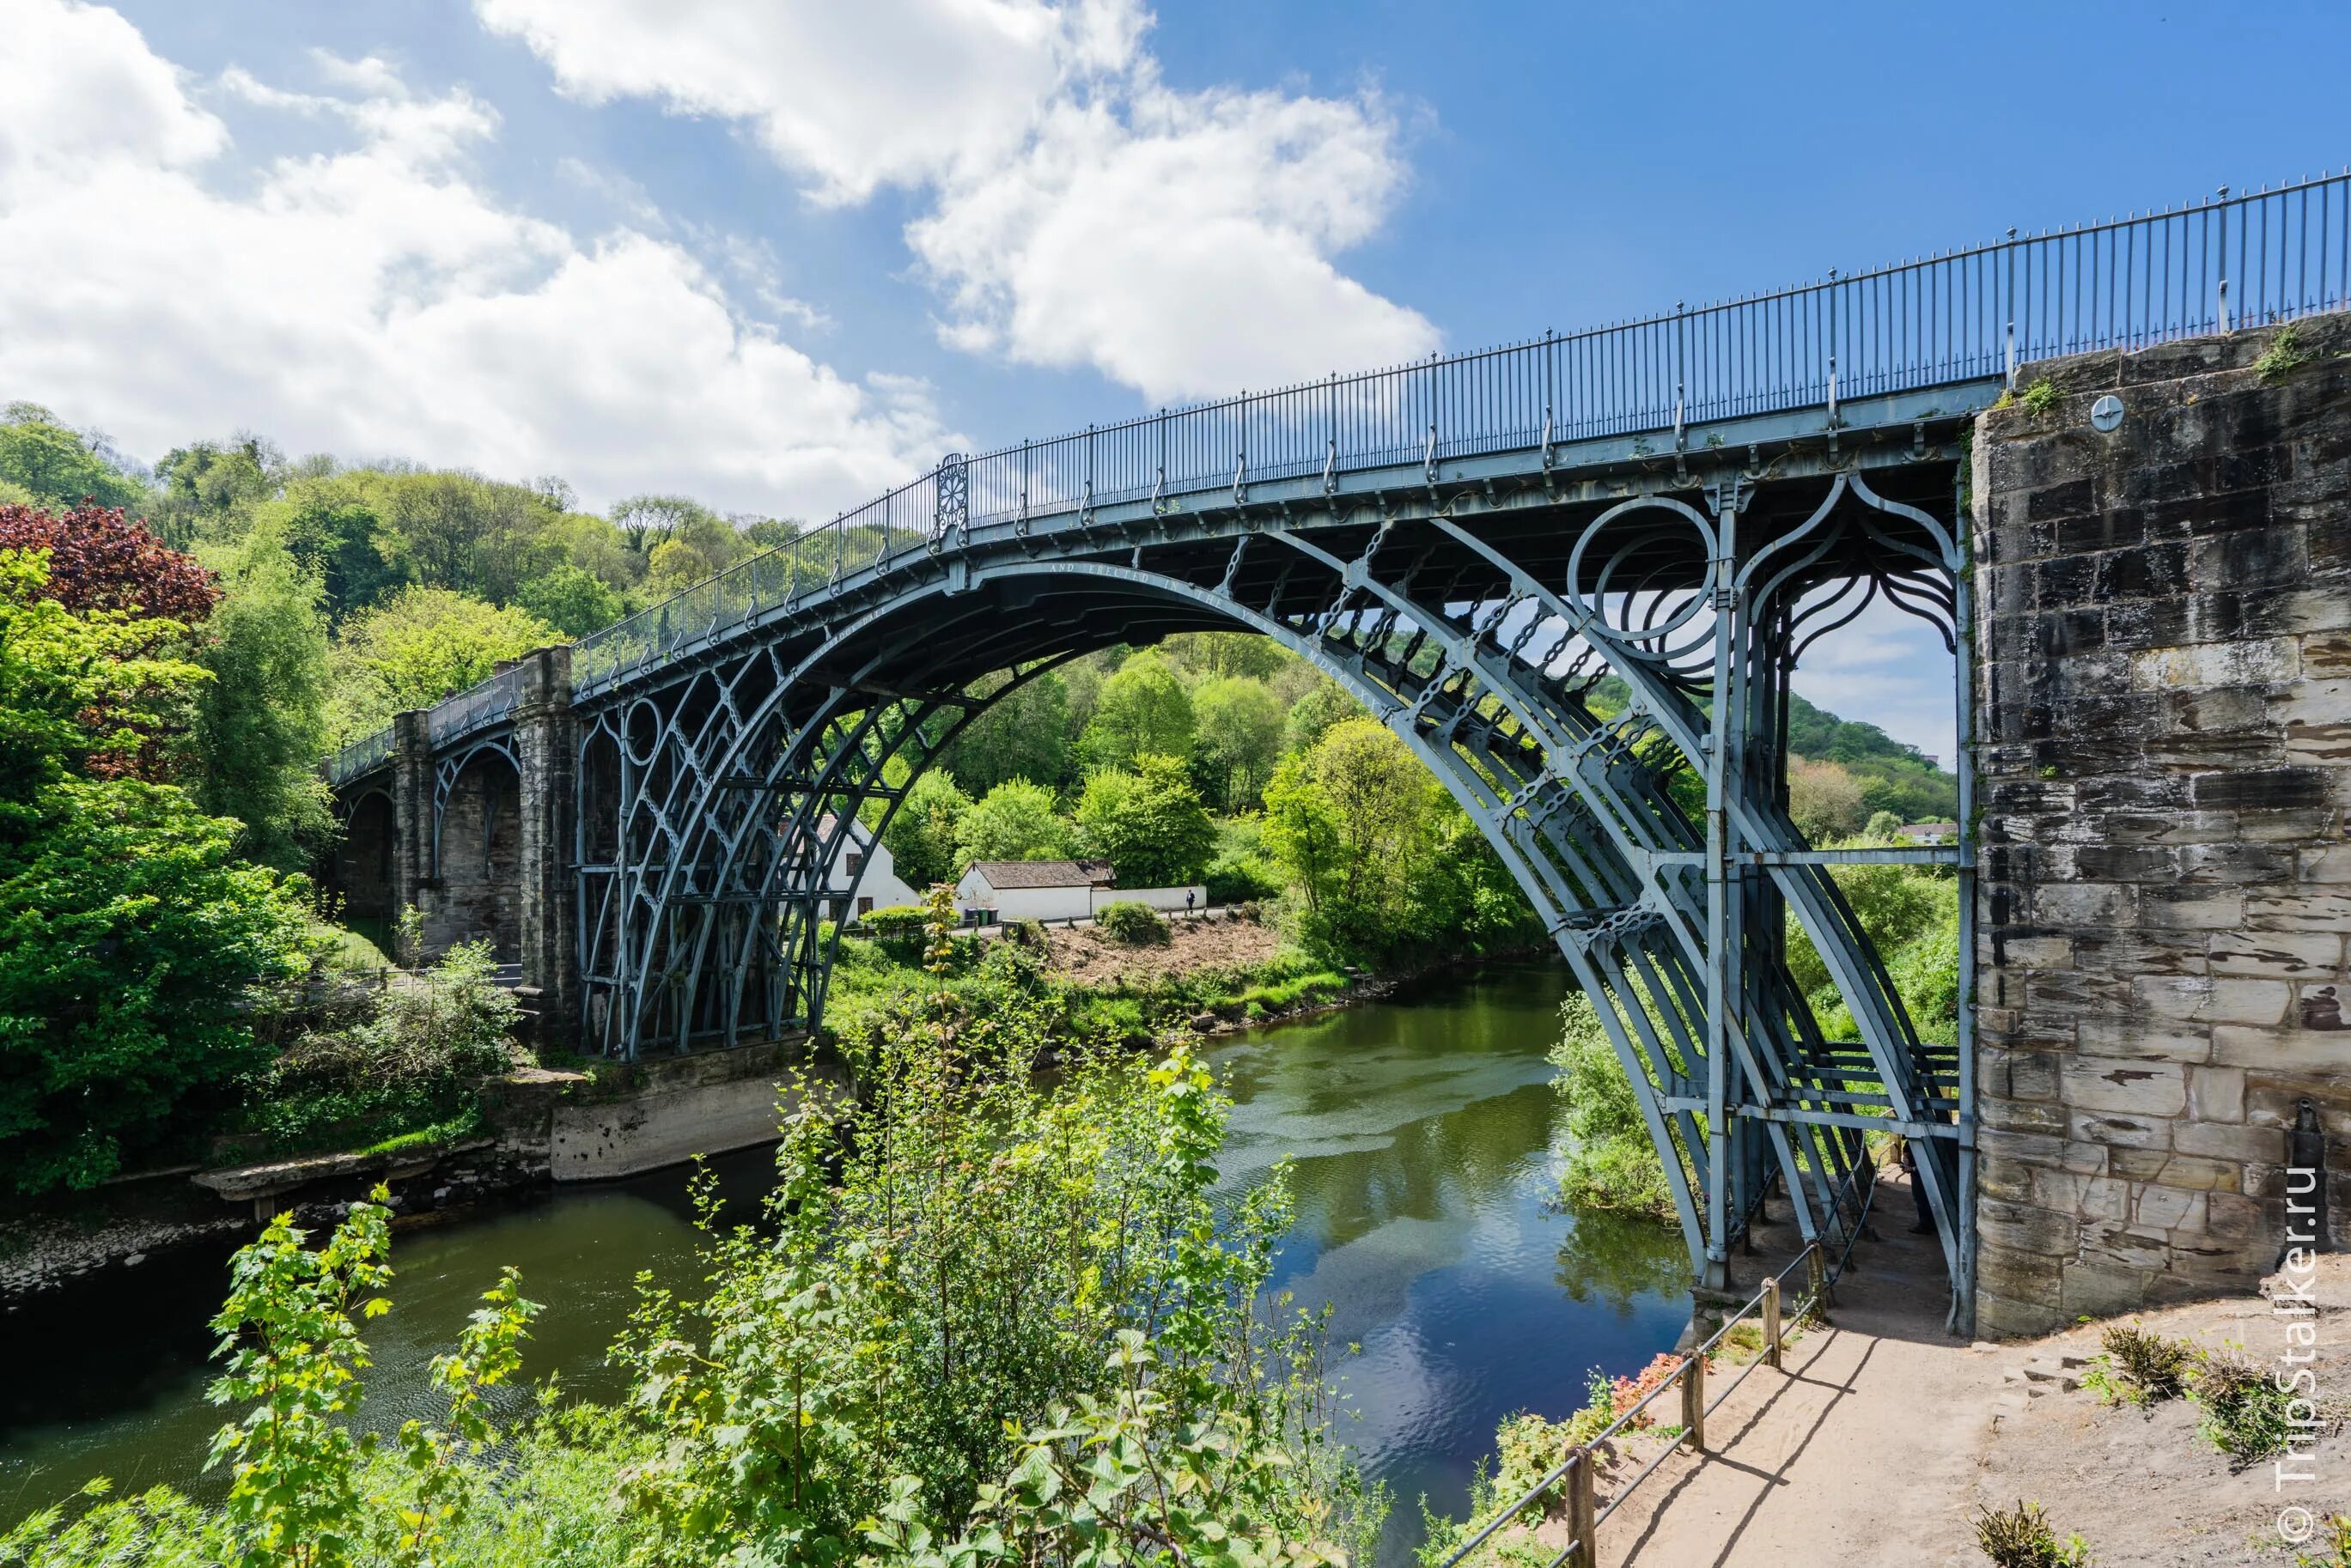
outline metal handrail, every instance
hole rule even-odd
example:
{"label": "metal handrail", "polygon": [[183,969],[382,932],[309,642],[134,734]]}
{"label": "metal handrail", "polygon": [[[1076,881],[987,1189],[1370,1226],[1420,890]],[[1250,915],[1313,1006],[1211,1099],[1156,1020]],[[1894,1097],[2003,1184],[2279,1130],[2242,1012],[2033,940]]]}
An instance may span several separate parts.
{"label": "metal handrail", "polygon": [[[1750,1299],[1684,1357],[1674,1376],[1662,1382],[1576,1449],[1444,1560],[1437,1568],[1455,1568],[1501,1529],[1537,1504],[1580,1463],[1589,1464],[1594,1449],[1624,1430],[1654,1401],[1669,1390],[1680,1389],[1693,1365],[1701,1362],[1734,1326],[1762,1309],[1766,1297],[1799,1268],[1810,1265],[1816,1257],[1823,1261],[1820,1282],[1795,1302],[1792,1313],[1800,1318],[1828,1293],[1844,1271],[1875,1199],[1877,1182],[1873,1175],[1848,1231],[1843,1249],[1834,1264],[1826,1262],[1826,1251],[1815,1238],[1787,1266],[1766,1281]],[[1683,1444],[1679,1439],[1663,1449],[1593,1517],[1595,1531]],[[1760,1355],[1704,1407],[1703,1415],[1710,1415],[1766,1356]],[[1865,1170],[1876,1168],[1866,1160],[1857,1165],[1834,1195],[1834,1208],[1839,1210]],[[1553,1559],[1549,1568],[1558,1568],[1583,1542],[1579,1537]]]}
{"label": "metal handrail", "polygon": [[1155,514],[1195,493],[1225,493],[1244,504],[1249,484],[1321,475],[1328,490],[1340,469],[1422,463],[1433,483],[1440,462],[1489,452],[1540,450],[1546,463],[1560,442],[1670,431],[1679,448],[1691,423],[1823,407],[1834,429],[1840,400],[2014,378],[2021,361],[2102,348],[2126,348],[2339,308],[2351,299],[2351,170],[2337,174],[2092,224],[2006,239],[1789,288],[1521,342],[1186,406],[976,455],[950,454],[928,473],[576,643],[574,690],[593,694],[635,669],[843,583],[887,572],[908,556],[960,547],[974,527],[1069,516],[1089,524],[1097,506],[1148,501]]}

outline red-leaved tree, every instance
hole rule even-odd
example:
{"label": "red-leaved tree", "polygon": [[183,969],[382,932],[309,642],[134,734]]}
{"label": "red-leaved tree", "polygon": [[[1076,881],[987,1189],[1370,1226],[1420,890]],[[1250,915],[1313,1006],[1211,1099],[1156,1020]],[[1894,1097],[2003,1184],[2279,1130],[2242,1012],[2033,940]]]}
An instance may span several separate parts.
{"label": "red-leaved tree", "polygon": [[46,550],[50,554],[47,595],[74,611],[119,610],[141,618],[160,618],[192,627],[208,618],[222,596],[214,575],[186,555],[167,546],[141,522],[130,519],[122,510],[86,505],[60,512],[14,504],[0,504],[0,549]]}
{"label": "red-leaved tree", "polygon": [[[41,593],[77,612],[103,611],[156,623],[156,636],[136,650],[142,655],[155,655],[210,617],[222,596],[215,576],[183,552],[172,550],[121,510],[86,505],[60,512],[14,504],[0,504],[0,550],[46,551],[48,558],[48,580]],[[88,759],[90,774],[101,777],[132,776],[162,783],[175,772],[175,742],[186,724],[167,720],[130,724],[141,737],[135,749],[98,751]],[[96,710],[85,716],[94,731],[120,727],[119,720]]]}

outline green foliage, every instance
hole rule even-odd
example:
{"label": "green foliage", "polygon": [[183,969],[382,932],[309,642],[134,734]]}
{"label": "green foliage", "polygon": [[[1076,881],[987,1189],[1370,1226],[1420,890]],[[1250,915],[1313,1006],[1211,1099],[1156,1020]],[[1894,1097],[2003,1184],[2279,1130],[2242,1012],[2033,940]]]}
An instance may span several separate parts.
{"label": "green foliage", "polygon": [[1336,960],[1387,964],[1435,947],[1474,951],[1491,942],[1522,940],[1530,929],[1524,902],[1476,829],[1399,738],[1375,721],[1364,718],[1341,721],[1308,751],[1284,760],[1267,786],[1262,843],[1289,882],[1301,891],[1300,934],[1311,950]]}
{"label": "green foliage", "polygon": [[225,575],[226,594],[208,623],[200,659],[212,677],[197,696],[190,742],[193,794],[204,811],[239,822],[236,847],[240,855],[288,873],[305,868],[334,832],[329,793],[317,767],[328,743],[326,708],[331,679],[319,582],[273,543],[249,550]]}
{"label": "green foliage", "polygon": [[1128,946],[1164,945],[1171,939],[1167,921],[1149,907],[1135,900],[1116,900],[1100,907],[1094,917],[1096,927],[1111,940]]}
{"label": "green foliage", "polygon": [[1224,854],[1211,862],[1203,875],[1207,905],[1228,906],[1257,900],[1269,900],[1280,897],[1283,888],[1277,867],[1257,853]]}
{"label": "green foliage", "polygon": [[2027,412],[2037,418],[2047,414],[2056,404],[2059,394],[2051,379],[2044,377],[2032,381],[2025,389],[2019,400]]}
{"label": "green foliage", "polygon": [[1293,704],[1285,721],[1285,749],[1292,753],[1306,751],[1319,742],[1332,726],[1348,720],[1368,717],[1364,707],[1335,682],[1322,678]]}
{"label": "green foliage", "polygon": [[950,746],[941,761],[967,787],[984,793],[1008,780],[1022,778],[1059,786],[1071,773],[1071,729],[1068,684],[1059,672],[1047,670],[1008,690],[1011,672],[1001,672],[968,688],[972,695],[995,699]]}
{"label": "green foliage", "polygon": [[924,949],[927,911],[922,905],[901,905],[875,909],[860,917],[860,923],[871,933],[872,939],[883,951],[903,961],[919,958]]}
{"label": "green foliage", "polygon": [[[1949,1042],[1956,1030],[1958,982],[1958,910],[1956,877],[1943,867],[1859,864],[1833,867],[1831,874],[1888,970],[1905,1006],[1923,1037]],[[1829,1039],[1859,1039],[1857,1028],[1809,932],[1797,921],[1790,922],[1787,949],[1791,972]]]}
{"label": "green foliage", "polygon": [[101,507],[136,507],[144,498],[144,487],[123,472],[97,439],[62,425],[52,412],[37,405],[17,401],[0,410],[0,483],[20,488],[25,503],[70,508],[88,499]]}
{"label": "green foliage", "polygon": [[2230,1459],[2232,1469],[2241,1469],[2283,1450],[2295,1429],[2292,1418],[2292,1395],[2265,1368],[2239,1355],[2202,1353],[2189,1393],[2201,1409],[2198,1436]]}
{"label": "green foliage", "polygon": [[2329,1554],[2323,1559],[2298,1551],[2295,1559],[2296,1568],[2351,1568],[2351,1513],[2333,1513],[2318,1521],[2317,1529],[2325,1533],[2320,1548]]}
{"label": "green foliage", "polygon": [[1789,813],[1795,826],[1813,846],[1822,846],[1851,836],[1862,827],[1867,809],[1860,784],[1849,772],[1835,763],[1813,762],[1800,756],[1792,758],[1788,769]]}
{"label": "green foliage", "polygon": [[1790,698],[1789,744],[1793,754],[1841,766],[1860,786],[1863,806],[1869,813],[1889,812],[1905,821],[1952,818],[1957,813],[1957,776],[1938,767],[1915,748],[1897,742],[1875,725],[1842,720],[1792,694]]}
{"label": "green foliage", "polygon": [[975,861],[1052,859],[1069,857],[1074,850],[1074,836],[1068,823],[1058,815],[1052,791],[1023,779],[1013,779],[997,786],[964,813],[956,827],[956,874]]}
{"label": "green foliage", "polygon": [[1255,804],[1281,752],[1286,714],[1265,680],[1238,675],[1206,679],[1192,691],[1196,727],[1196,753],[1206,776],[1214,782],[1217,799],[1225,811],[1241,810]]}
{"label": "green foliage", "polygon": [[2121,1401],[2143,1405],[2180,1397],[2186,1391],[2188,1376],[2198,1355],[2192,1344],[2140,1330],[2135,1320],[2131,1324],[2109,1324],[2101,1334],[2102,1350],[2083,1380],[2107,1403]]}
{"label": "green foliage", "polygon": [[1550,1056],[1558,1072],[1552,1083],[1565,1107],[1565,1127],[1571,1140],[1562,1178],[1562,1202],[1572,1210],[1622,1213],[1669,1223],[1676,1214],[1664,1168],[1632,1088],[1592,999],[1579,991],[1565,999],[1561,1007],[1562,1033]]}
{"label": "green foliage", "polygon": [[1091,852],[1110,861],[1119,884],[1133,888],[1178,887],[1198,880],[1214,849],[1217,833],[1182,763],[1174,758],[1145,753],[1135,757],[1134,773],[1102,770],[1091,775],[1079,803],[1075,820]]}
{"label": "green foliage", "polygon": [[1196,730],[1193,702],[1175,668],[1159,654],[1148,651],[1134,656],[1104,680],[1080,741],[1080,751],[1089,767],[1117,768],[1130,766],[1139,755],[1151,754],[1182,757],[1190,753]]}
{"label": "green foliage", "polygon": [[2305,349],[2296,327],[2287,326],[2277,330],[2264,352],[2255,359],[2252,368],[2264,385],[2275,385],[2313,357]]}
{"label": "green foliage", "polygon": [[571,639],[600,630],[621,618],[627,609],[622,596],[601,578],[567,560],[522,584],[516,596],[516,607]]}
{"label": "green foliage", "polygon": [[961,824],[974,804],[959,785],[956,774],[935,768],[914,778],[898,809],[881,834],[882,844],[890,851],[896,875],[911,888],[923,890],[936,882],[954,881],[962,867],[957,848]]}
{"label": "green foliage", "polygon": [[451,589],[412,587],[346,623],[334,650],[335,697],[331,715],[336,739],[343,742],[379,730],[402,710],[424,707],[489,678],[497,663],[563,639],[555,629],[520,609],[503,608]]}
{"label": "green foliage", "polygon": [[519,1008],[510,993],[495,983],[496,962],[487,942],[454,946],[429,973],[396,976],[359,1018],[327,1021],[299,1034],[255,1075],[246,1099],[245,1128],[260,1136],[268,1152],[281,1154],[368,1146],[419,1131],[471,1126],[479,1109],[479,1083],[510,1069]]}
{"label": "green foliage", "polygon": [[2087,1544],[2077,1533],[2060,1541],[2038,1504],[2020,1501],[2012,1509],[1995,1511],[1988,1507],[1980,1509],[1975,1530],[1980,1548],[1997,1568],[2089,1568],[2093,1562]]}

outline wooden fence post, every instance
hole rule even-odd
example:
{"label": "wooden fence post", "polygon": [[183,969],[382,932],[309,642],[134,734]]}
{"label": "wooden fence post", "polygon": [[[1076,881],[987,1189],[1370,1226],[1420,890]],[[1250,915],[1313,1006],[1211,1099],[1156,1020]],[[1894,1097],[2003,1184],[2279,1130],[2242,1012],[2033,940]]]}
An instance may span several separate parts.
{"label": "wooden fence post", "polygon": [[1682,1373],[1683,1423],[1686,1439],[1693,1449],[1703,1451],[1706,1447],[1704,1425],[1706,1406],[1705,1357],[1700,1354],[1692,1354],[1685,1362]]}
{"label": "wooden fence post", "polygon": [[1806,1256],[1808,1290],[1812,1299],[1813,1314],[1825,1322],[1829,1307],[1833,1304],[1823,1248],[1815,1241],[1808,1246]]}
{"label": "wooden fence post", "polygon": [[1597,1568],[1594,1455],[1588,1447],[1580,1449],[1573,1457],[1568,1479],[1568,1526],[1573,1541],[1565,1557],[1564,1568]]}
{"label": "wooden fence post", "polygon": [[1764,1359],[1775,1370],[1783,1370],[1781,1290],[1777,1277],[1765,1279],[1761,1292]]}

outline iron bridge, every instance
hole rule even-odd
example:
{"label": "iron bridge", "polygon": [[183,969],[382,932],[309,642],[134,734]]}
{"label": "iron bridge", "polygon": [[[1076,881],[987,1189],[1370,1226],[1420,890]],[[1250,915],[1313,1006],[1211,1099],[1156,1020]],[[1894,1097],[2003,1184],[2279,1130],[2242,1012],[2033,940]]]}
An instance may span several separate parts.
{"label": "iron bridge", "polygon": [[[1785,1190],[1805,1238],[1838,1246],[1869,1173],[1866,1132],[1911,1137],[1962,1319],[1971,1293],[1973,835],[1969,753],[1974,664],[1964,497],[1972,417],[2015,387],[2022,360],[2146,344],[2340,304],[2346,181],[2340,177],[1935,256],[1766,296],[1165,412],[941,462],[912,483],[575,645],[569,656],[578,800],[569,862],[582,1031],[590,1049],[625,1056],[767,1040],[820,1023],[832,951],[826,880],[844,823],[870,801],[886,821],[918,775],[987,703],[972,683],[1009,670],[1015,685],[1093,649],[1230,628],[1269,636],[1345,687],[1409,745],[1481,827],[1598,1010],[1659,1150],[1698,1280],[1716,1287],[1767,1186]],[[1790,820],[1788,681],[1807,649],[1879,602],[1924,618],[1954,653],[1960,791],[1959,842],[1913,849],[1822,850]],[[1856,859],[1947,865],[1960,883],[1957,1031],[1921,1032],[1830,871]],[[509,673],[434,710],[432,747],[451,759],[503,744],[517,695]],[[1806,932],[1851,1021],[1826,1030],[1790,970],[1792,928]],[[335,783],[354,793],[390,763],[390,742],[371,736],[335,761]],[[1667,786],[1679,768],[1704,781],[1704,810],[1685,811]]]}

